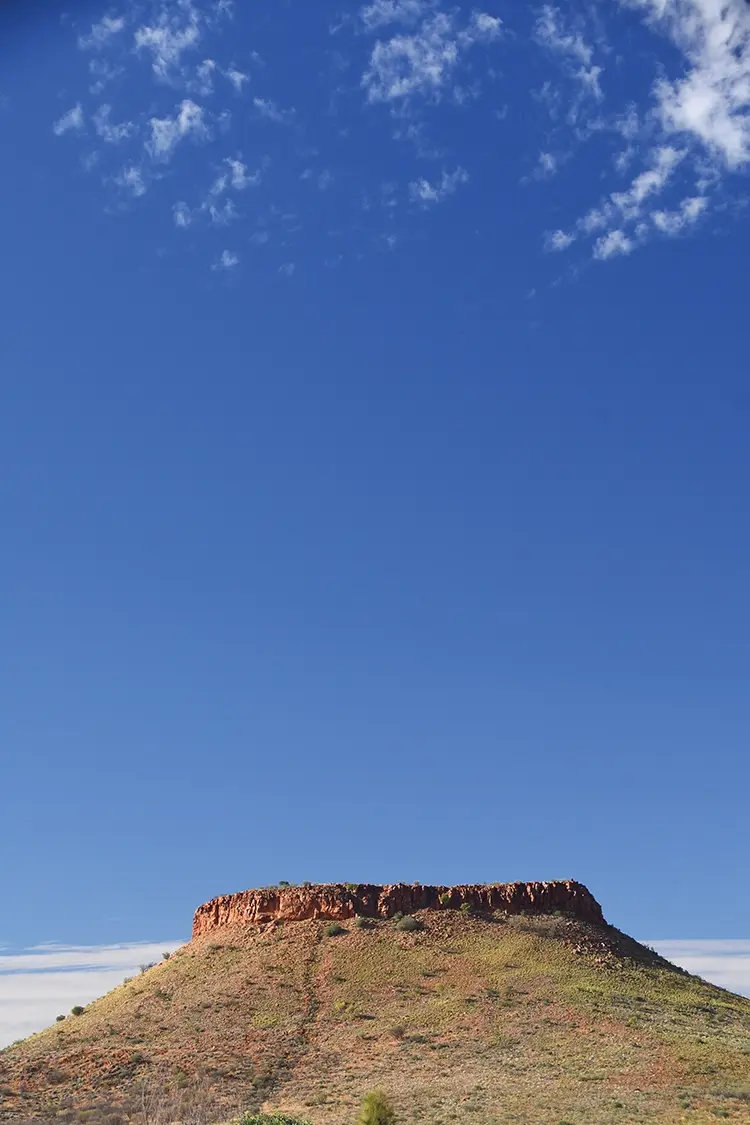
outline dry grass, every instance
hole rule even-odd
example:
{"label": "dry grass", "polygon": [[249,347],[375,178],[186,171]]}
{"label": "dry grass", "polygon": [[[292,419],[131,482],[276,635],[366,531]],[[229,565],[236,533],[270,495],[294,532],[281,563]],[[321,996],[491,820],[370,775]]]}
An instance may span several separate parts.
{"label": "dry grass", "polygon": [[[467,918],[453,911],[423,912],[424,930],[404,933],[390,920],[328,938],[321,922],[288,923],[263,930],[240,928],[195,941],[169,959],[91,1005],[82,1016],[63,1022],[0,1054],[0,1118],[93,1125],[167,1125],[167,1119],[198,1125],[229,1119],[241,1109],[280,1108],[324,1125],[353,1123],[362,1094],[375,1086],[387,1090],[403,1123],[578,1125],[750,1122],[750,1003],[681,973],[620,934],[558,918]],[[159,1110],[148,1114],[143,1098],[147,1088]]]}

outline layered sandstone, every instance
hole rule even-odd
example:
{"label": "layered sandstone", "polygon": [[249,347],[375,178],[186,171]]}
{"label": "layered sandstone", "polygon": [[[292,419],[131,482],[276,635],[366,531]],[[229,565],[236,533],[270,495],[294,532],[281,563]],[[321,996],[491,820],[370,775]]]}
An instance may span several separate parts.
{"label": "layered sandstone", "polygon": [[415,884],[376,885],[366,884],[334,884],[264,888],[220,896],[200,906],[194,914],[193,937],[197,937],[224,926],[240,924],[256,925],[276,921],[298,921],[311,919],[344,920],[359,916],[388,919],[398,912],[406,914],[425,909],[459,909],[466,904],[477,912],[488,913],[498,910],[514,914],[526,913],[547,914],[559,911],[589,922],[605,924],[601,906],[584,885],[575,881],[461,885],[452,887]]}

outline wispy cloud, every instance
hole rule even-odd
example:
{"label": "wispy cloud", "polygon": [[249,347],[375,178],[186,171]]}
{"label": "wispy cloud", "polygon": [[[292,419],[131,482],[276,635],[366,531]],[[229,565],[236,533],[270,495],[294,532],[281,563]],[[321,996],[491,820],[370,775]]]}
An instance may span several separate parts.
{"label": "wispy cloud", "polygon": [[595,259],[603,261],[616,256],[627,255],[636,247],[633,239],[627,236],[622,229],[614,229],[599,238],[594,244],[593,255]]}
{"label": "wispy cloud", "polygon": [[103,103],[94,114],[92,119],[95,132],[106,143],[119,143],[133,136],[137,131],[136,125],[131,122],[111,123],[111,106]]}
{"label": "wispy cloud", "polygon": [[178,144],[184,139],[190,137],[197,140],[205,139],[210,135],[205,119],[204,109],[189,99],[184,99],[173,117],[150,118],[150,138],[146,145],[147,150],[155,161],[168,162]]}
{"label": "wispy cloud", "polygon": [[662,145],[652,150],[650,167],[636,175],[625,190],[611,193],[581,217],[567,234],[560,231],[546,237],[547,249],[564,250],[580,237],[597,236],[592,250],[594,258],[602,261],[619,255],[628,254],[658,232],[673,236],[683,232],[699,218],[706,206],[695,197],[681,202],[678,212],[670,213],[653,208],[652,199],[664,191],[686,154],[670,145]]}
{"label": "wispy cloud", "polygon": [[212,265],[212,269],[216,272],[229,272],[233,270],[238,266],[240,261],[239,257],[235,252],[225,249],[222,252],[216,262]]}
{"label": "wispy cloud", "polygon": [[114,17],[106,16],[100,21],[93,24],[88,34],[79,36],[78,41],[79,48],[83,50],[101,50],[115,36],[122,32],[125,27],[125,20],[123,16]]}
{"label": "wispy cloud", "polygon": [[448,196],[454,193],[459,185],[468,181],[469,177],[465,169],[458,167],[451,173],[444,171],[438,181],[431,182],[422,178],[409,184],[409,196],[412,201],[427,205],[434,204],[442,201]]}
{"label": "wispy cloud", "polygon": [[435,7],[435,0],[375,0],[361,8],[359,15],[365,30],[374,31],[390,24],[397,23],[408,25],[413,25],[419,22],[429,11]]}
{"label": "wispy cloud", "polygon": [[225,158],[223,165],[224,169],[214,181],[209,193],[216,196],[228,190],[243,191],[250,187],[256,186],[261,182],[262,174],[260,170],[249,172],[247,165],[239,158]]}
{"label": "wispy cloud", "polygon": [[501,33],[501,22],[499,18],[480,12],[474,12],[467,24],[459,26],[455,12],[437,11],[426,16],[416,30],[410,34],[399,33],[388,39],[378,40],[372,49],[368,67],[361,80],[369,103],[390,103],[408,100],[417,96],[437,101],[453,76],[463,55],[475,45],[497,39]]}
{"label": "wispy cloud", "polygon": [[[572,226],[569,242],[594,234],[593,256],[601,260],[628,253],[657,237],[678,237],[693,230],[728,186],[732,175],[750,168],[750,7],[738,0],[723,4],[715,0],[619,0],[620,8],[641,13],[647,27],[665,38],[676,52],[677,64],[658,62],[650,93],[650,105],[639,107],[631,105],[608,125],[623,136],[627,146],[614,156],[615,171],[622,174],[635,165],[635,174],[627,188],[610,193]],[[592,57],[585,42],[560,28],[556,9],[548,9],[537,33],[539,41],[570,56],[583,66],[590,66]],[[649,144],[637,144],[643,139],[644,122],[648,122]],[[677,75],[668,75],[672,66]]]}
{"label": "wispy cloud", "polygon": [[181,74],[182,61],[185,54],[196,49],[201,39],[201,16],[190,0],[183,0],[177,4],[163,7],[152,23],[144,24],[135,30],[135,49],[150,55],[153,72],[161,81],[172,81]]}
{"label": "wispy cloud", "polygon": [[278,124],[288,124],[293,120],[295,112],[294,108],[288,109],[281,109],[273,100],[254,96],[252,104],[258,116]]}
{"label": "wispy cloud", "polygon": [[671,40],[681,53],[686,63],[686,71],[674,80],[659,76],[654,86],[655,106],[665,133],[688,137],[702,145],[728,168],[735,169],[750,162],[750,16],[747,3],[720,3],[716,0],[628,0],[643,12],[652,26]]}
{"label": "wispy cloud", "polygon": [[143,171],[137,164],[129,163],[124,166],[112,179],[114,185],[133,197],[138,198],[146,194],[147,188],[145,178]]}
{"label": "wispy cloud", "polygon": [[87,1003],[114,988],[126,978],[138,973],[140,965],[160,960],[163,952],[171,952],[183,943],[173,940],[159,942],[147,942],[90,947],[48,945],[12,953],[0,953],[0,1048],[47,1026],[60,1014],[68,1014],[72,1006]]}
{"label": "wispy cloud", "polygon": [[223,71],[223,75],[231,84],[237,93],[241,93],[245,85],[250,79],[248,74],[235,67],[230,67]]}
{"label": "wispy cloud", "polygon": [[84,116],[82,107],[79,103],[64,114],[53,124],[53,131],[55,135],[60,136],[68,132],[79,132],[83,130],[84,126]]}
{"label": "wispy cloud", "polygon": [[560,9],[546,3],[539,14],[534,31],[534,36],[538,44],[563,60],[568,74],[578,82],[585,92],[599,102],[603,96],[600,83],[602,67],[594,64],[594,46],[586,40],[581,28],[567,22]]}

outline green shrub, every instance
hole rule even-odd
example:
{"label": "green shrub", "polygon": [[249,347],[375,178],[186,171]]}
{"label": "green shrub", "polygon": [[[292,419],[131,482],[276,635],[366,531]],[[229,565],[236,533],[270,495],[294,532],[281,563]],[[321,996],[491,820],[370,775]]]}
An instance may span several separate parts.
{"label": "green shrub", "polygon": [[143,974],[156,965],[155,961],[150,963],[144,963],[139,966],[141,974]]}
{"label": "green shrub", "polygon": [[355,893],[358,888],[358,884],[350,883],[345,883],[345,889],[351,894]]}
{"label": "green shrub", "polygon": [[373,920],[367,917],[363,916],[357,916],[354,921],[355,927],[361,929],[367,929],[372,928],[373,924]]}
{"label": "green shrub", "polygon": [[278,884],[279,889],[280,888],[286,888],[291,886],[290,882],[285,880],[281,880]]}
{"label": "green shrub", "polygon": [[403,912],[397,911],[392,915],[393,921],[397,923],[401,921],[404,916]]}
{"label": "green shrub", "polygon": [[463,903],[460,907],[460,912],[465,916],[469,916],[472,912],[472,906],[468,903]]}
{"label": "green shrub", "polygon": [[396,927],[400,931],[409,932],[413,932],[424,929],[423,923],[418,919],[412,916],[406,916],[399,920]]}
{"label": "green shrub", "polygon": [[450,893],[446,892],[439,895],[439,902],[441,906],[446,907],[450,906],[451,898]]}
{"label": "green shrub", "polygon": [[373,1090],[367,1094],[363,1100],[357,1125],[394,1125],[396,1117],[395,1112],[389,1100],[382,1090]]}
{"label": "green shrub", "polygon": [[56,1022],[60,1022],[65,1020],[66,1016],[61,1014],[56,1017]]}
{"label": "green shrub", "polygon": [[80,1005],[75,1005],[71,1010],[71,1014],[75,1016],[80,1016],[85,1011],[84,1007]]}
{"label": "green shrub", "polygon": [[334,937],[346,933],[345,929],[339,922],[331,922],[325,926],[325,935],[328,937]]}
{"label": "green shrub", "polygon": [[163,960],[165,961],[169,960],[171,955],[169,951],[165,951],[162,955]]}

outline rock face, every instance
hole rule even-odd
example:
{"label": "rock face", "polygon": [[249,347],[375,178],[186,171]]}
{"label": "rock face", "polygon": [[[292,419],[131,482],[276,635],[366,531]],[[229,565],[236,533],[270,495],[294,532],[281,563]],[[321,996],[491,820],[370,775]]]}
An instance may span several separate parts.
{"label": "rock face", "polygon": [[224,926],[239,924],[255,925],[276,921],[297,921],[310,919],[347,920],[359,915],[377,918],[388,918],[399,912],[406,914],[425,909],[457,909],[466,904],[476,911],[488,913],[499,910],[514,914],[563,912],[589,922],[605,924],[601,906],[584,885],[574,881],[555,881],[482,885],[430,886],[416,884],[372,885],[334,884],[256,889],[218,897],[197,908],[193,922],[193,937],[198,937]]}

